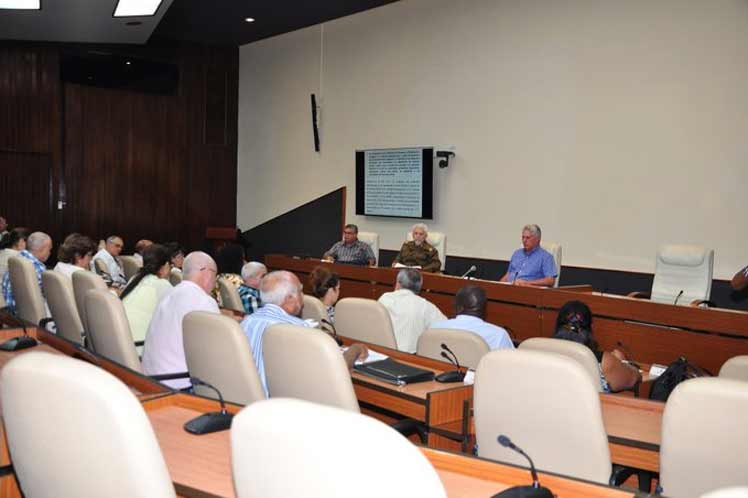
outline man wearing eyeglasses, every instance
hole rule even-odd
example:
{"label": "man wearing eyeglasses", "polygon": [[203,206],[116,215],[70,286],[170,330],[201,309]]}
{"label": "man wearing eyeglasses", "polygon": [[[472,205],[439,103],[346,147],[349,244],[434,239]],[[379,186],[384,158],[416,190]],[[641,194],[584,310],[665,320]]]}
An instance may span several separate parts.
{"label": "man wearing eyeglasses", "polygon": [[[184,350],[182,322],[185,315],[193,311],[202,311],[220,313],[217,302],[212,298],[210,293],[215,286],[217,273],[217,266],[213,258],[204,252],[197,251],[189,254],[184,260],[182,282],[162,298],[154,312],[146,336],[142,364],[145,375],[155,375],[188,372]],[[186,378],[163,382],[171,387],[177,389],[190,388],[190,381]]]}
{"label": "man wearing eyeglasses", "polygon": [[123,241],[119,236],[114,235],[107,238],[105,247],[99,250],[93,258],[91,262],[91,270],[97,273],[96,264],[96,260],[102,260],[106,267],[106,275],[102,275],[106,281],[107,277],[111,281],[111,285],[118,287],[123,287],[127,284],[121,262],[118,260],[124,244]]}
{"label": "man wearing eyeglasses", "polygon": [[323,260],[334,262],[359,265],[365,265],[374,266],[376,261],[375,256],[370,246],[364,242],[358,240],[358,227],[353,224],[348,224],[344,226],[343,240],[335,243],[323,256]]}

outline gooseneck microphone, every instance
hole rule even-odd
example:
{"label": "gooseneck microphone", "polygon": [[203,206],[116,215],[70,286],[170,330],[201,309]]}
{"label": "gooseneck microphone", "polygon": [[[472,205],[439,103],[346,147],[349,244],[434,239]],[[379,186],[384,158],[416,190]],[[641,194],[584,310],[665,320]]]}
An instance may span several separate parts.
{"label": "gooseneck microphone", "polygon": [[522,449],[518,447],[505,435],[499,435],[497,438],[498,443],[520,454],[526,458],[530,465],[530,469],[533,482],[531,486],[516,486],[505,490],[493,496],[492,498],[553,498],[552,492],[547,488],[540,485],[537,473],[533,461]]}
{"label": "gooseneck microphone", "polygon": [[677,305],[678,301],[683,294],[684,294],[684,290],[680,290],[680,291],[676,297],[673,304],[676,305]]}
{"label": "gooseneck microphone", "polygon": [[[441,349],[442,347],[441,356],[443,357],[456,366],[457,370],[453,371],[444,372],[438,375],[434,379],[438,382],[446,383],[457,382],[463,382],[466,373],[461,371],[461,367],[455,354],[449,349],[445,343],[441,343]],[[447,353],[447,352],[451,354],[451,358]]]}
{"label": "gooseneck microphone", "polygon": [[23,331],[23,335],[12,338],[0,344],[0,350],[7,351],[17,351],[36,346],[40,343],[36,339],[28,335],[28,332],[26,326],[25,321],[13,315],[7,314],[4,320],[12,326],[22,327]]}
{"label": "gooseneck microphone", "polygon": [[233,414],[228,412],[223,398],[221,392],[212,385],[196,377],[191,377],[192,386],[203,386],[215,391],[218,396],[221,408],[220,412],[211,412],[203,414],[185,423],[183,428],[188,432],[198,435],[206,434],[229,429],[233,418]]}
{"label": "gooseneck microphone", "polygon": [[477,266],[473,265],[459,278],[467,278],[469,275],[477,270]]}

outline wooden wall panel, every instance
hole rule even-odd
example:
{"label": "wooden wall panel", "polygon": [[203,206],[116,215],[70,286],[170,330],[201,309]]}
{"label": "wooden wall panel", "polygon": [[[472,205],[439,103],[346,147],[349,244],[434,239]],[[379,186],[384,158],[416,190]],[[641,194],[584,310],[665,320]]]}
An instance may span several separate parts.
{"label": "wooden wall panel", "polygon": [[[24,191],[6,187],[0,202],[0,214],[7,211],[11,224],[54,227],[56,238],[76,230],[100,239],[112,233],[123,235],[128,252],[140,237],[161,241],[178,240],[189,249],[202,248],[206,226],[234,226],[236,222],[236,153],[238,77],[238,48],[187,46],[151,47],[101,47],[102,50],[126,52],[136,56],[176,64],[180,70],[179,88],[175,95],[152,95],[116,89],[97,88],[61,82],[59,78],[60,52],[71,48],[53,44],[16,44],[0,44],[0,164],[0,168],[31,168],[36,176],[46,166],[49,178],[44,194],[48,207],[43,215],[29,214],[19,207],[28,205]],[[219,123],[219,133],[212,130],[210,144],[206,144],[206,123]],[[61,211],[56,209],[58,200],[64,202]]]}

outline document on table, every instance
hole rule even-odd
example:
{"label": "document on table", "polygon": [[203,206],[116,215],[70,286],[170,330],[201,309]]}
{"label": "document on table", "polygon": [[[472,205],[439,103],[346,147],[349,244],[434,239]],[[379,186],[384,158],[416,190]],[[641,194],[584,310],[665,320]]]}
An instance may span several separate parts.
{"label": "document on table", "polygon": [[[380,361],[388,358],[388,356],[384,354],[369,349],[367,358],[363,360],[356,360],[355,365],[361,365],[366,364],[377,361]],[[347,351],[348,347],[341,347],[341,352]]]}

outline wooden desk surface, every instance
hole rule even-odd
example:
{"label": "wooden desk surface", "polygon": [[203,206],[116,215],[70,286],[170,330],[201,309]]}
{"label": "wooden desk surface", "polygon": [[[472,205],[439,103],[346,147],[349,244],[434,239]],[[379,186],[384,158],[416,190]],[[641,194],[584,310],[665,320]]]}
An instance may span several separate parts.
{"label": "wooden desk surface", "polygon": [[[235,497],[231,473],[230,439],[228,431],[201,436],[192,435],[183,430],[183,425],[186,421],[207,411],[215,411],[218,406],[218,402],[183,394],[176,394],[143,403],[158,439],[177,492],[181,497]],[[508,487],[529,482],[529,472],[522,468],[461,455],[423,448],[424,453],[434,466],[444,485],[450,498],[488,497]],[[633,493],[561,477],[540,473],[541,482],[552,489],[561,498],[570,497],[605,497],[616,498],[631,497]],[[237,407],[230,407],[231,412]]]}
{"label": "wooden desk surface", "polygon": [[[594,317],[593,326],[596,339],[602,348],[608,350],[618,347],[629,351],[638,361],[668,365],[682,355],[703,368],[716,373],[724,362],[733,356],[748,354],[748,312],[733,310],[680,306],[593,292],[591,286],[578,286],[554,288],[540,288],[520,287],[487,280],[467,280],[447,275],[424,273],[422,296],[431,301],[450,317],[453,313],[454,294],[465,284],[478,285],[486,291],[487,299],[486,321],[507,327],[514,340],[520,341],[530,337],[552,336],[558,309],[566,302],[576,299],[583,301],[590,307]],[[341,297],[361,297],[374,299],[393,289],[397,270],[390,268],[372,268],[338,264],[323,263],[314,259],[299,259],[281,255],[269,255],[265,258],[268,268],[289,270],[297,274],[305,285],[309,274],[315,267],[324,264],[341,276]]]}

